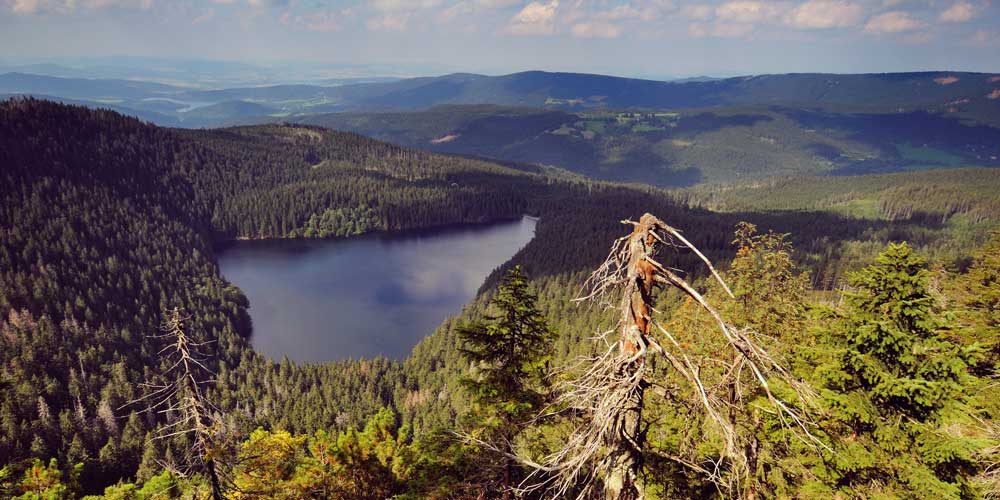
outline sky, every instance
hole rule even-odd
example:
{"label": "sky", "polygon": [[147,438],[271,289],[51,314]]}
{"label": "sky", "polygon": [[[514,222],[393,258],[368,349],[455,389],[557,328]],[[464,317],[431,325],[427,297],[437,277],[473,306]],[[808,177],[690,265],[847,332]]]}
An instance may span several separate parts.
{"label": "sky", "polygon": [[933,70],[1000,72],[1000,7],[991,0],[373,0],[365,2],[321,0],[0,0],[0,60],[26,62],[112,56],[133,56],[271,63],[369,64],[396,65],[427,74],[456,71],[501,74],[524,70],[571,71],[647,77],[723,76],[795,72],[832,72],[843,73]]}

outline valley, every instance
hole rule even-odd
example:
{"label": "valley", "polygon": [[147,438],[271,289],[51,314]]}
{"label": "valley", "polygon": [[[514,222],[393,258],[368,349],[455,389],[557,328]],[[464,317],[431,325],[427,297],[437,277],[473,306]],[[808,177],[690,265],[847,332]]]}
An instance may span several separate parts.
{"label": "valley", "polygon": [[990,500],[1000,498],[1000,8],[993,0],[890,1],[838,0],[0,0],[0,500]]}
{"label": "valley", "polygon": [[960,119],[920,112],[888,114],[837,113],[775,106],[748,106],[699,109],[675,109],[670,111],[572,112],[486,106],[443,106],[411,113],[338,113],[298,118],[300,122],[355,132],[414,147],[442,152],[553,166],[594,178],[671,187],[742,181],[785,175],[848,175],[969,166],[1000,166],[1000,136],[996,128],[966,123]]}
{"label": "valley", "polygon": [[[202,130],[159,127],[112,111],[16,97],[0,104],[0,201],[0,341],[2,426],[0,492],[15,491],[22,475],[45,470],[40,457],[55,459],[54,476],[72,478],[59,464],[80,464],[74,491],[94,495],[171,480],[170,495],[209,493],[202,479],[176,476],[159,463],[189,445],[185,438],[146,439],[177,417],[129,406],[143,391],[143,381],[163,382],[170,366],[159,338],[169,311],[184,311],[184,327],[204,345],[204,361],[215,375],[203,390],[240,442],[228,445],[233,485],[245,484],[272,465],[240,463],[251,454],[275,451],[290,442],[292,468],[257,486],[312,496],[299,471],[337,482],[340,498],[357,498],[358,476],[382,485],[375,498],[401,494],[432,498],[473,490],[491,477],[492,451],[448,438],[482,410],[466,382],[483,368],[467,361],[469,325],[502,318],[492,301],[508,287],[514,266],[531,278],[532,302],[551,330],[545,365],[566,366],[593,351],[595,331],[609,324],[607,310],[574,302],[630,220],[648,212],[665,220],[719,267],[738,298],[727,300],[696,253],[671,245],[659,257],[742,328],[760,328],[762,341],[798,378],[822,390],[823,439],[836,446],[849,434],[835,409],[844,389],[822,378],[854,344],[836,327],[863,313],[842,304],[864,272],[875,272],[892,242],[906,241],[931,271],[911,271],[932,282],[940,316],[962,319],[932,339],[983,354],[948,358],[970,377],[948,389],[978,394],[952,400],[988,418],[996,411],[988,384],[997,345],[987,306],[969,305],[995,286],[977,276],[988,272],[996,237],[1000,178],[992,167],[995,127],[931,114],[845,113],[766,106],[641,111],[529,109],[480,104],[436,107],[420,111],[371,111],[303,116],[300,123],[279,122]],[[662,498],[711,498],[711,481],[662,456],[684,453],[685,460],[708,461],[717,453],[712,436],[692,446],[675,432],[692,418],[711,434],[709,421],[676,413],[676,408],[698,408],[688,394],[677,403],[652,399],[647,411],[661,422],[649,435],[651,467],[660,473]],[[650,297],[657,311],[668,312],[667,328],[684,333],[676,348],[706,363],[721,341],[684,292],[667,288]],[[814,463],[815,451],[784,448],[781,468],[791,483],[760,481],[768,491],[853,491],[859,482],[813,479],[802,467],[843,475],[851,464]],[[322,446],[333,446],[349,460],[390,448],[395,458],[312,470]],[[546,448],[566,434],[569,420],[532,427],[535,438],[519,438]],[[936,485],[969,484],[973,476],[935,477]],[[758,438],[768,450],[783,449],[780,435]],[[681,370],[656,375],[682,389]],[[882,454],[881,444],[862,433],[863,446]],[[961,445],[971,448],[991,438],[982,432]],[[975,470],[977,462],[963,454],[952,461]],[[923,465],[923,452],[912,447],[907,458]],[[952,425],[965,425],[960,417],[940,417]],[[332,342],[316,337],[339,328]],[[511,224],[526,213],[539,220]],[[883,455],[871,467],[892,462]]]}
{"label": "valley", "polygon": [[19,73],[0,74],[0,95],[30,95],[94,107],[106,107],[165,126],[193,128],[295,122],[354,132],[419,149],[559,168],[594,178],[675,187],[750,180],[785,175],[849,175],[938,168],[1000,166],[1000,100],[992,98],[998,80],[990,74],[940,72],[854,75],[812,74],[762,75],[723,79],[667,82],[569,73],[525,72],[499,76],[461,74],[382,81],[336,81],[325,85],[298,84],[227,88],[192,88],[151,82],[108,79],[77,79]]}

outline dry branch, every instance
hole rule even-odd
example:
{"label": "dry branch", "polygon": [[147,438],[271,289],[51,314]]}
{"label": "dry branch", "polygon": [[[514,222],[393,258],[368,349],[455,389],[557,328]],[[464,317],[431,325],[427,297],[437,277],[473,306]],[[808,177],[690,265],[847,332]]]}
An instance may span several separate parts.
{"label": "dry branch", "polygon": [[[751,449],[733,418],[734,411],[746,409],[742,372],[748,370],[785,425],[809,442],[819,444],[810,432],[811,421],[800,409],[774,396],[770,381],[775,378],[795,391],[799,403],[807,403],[814,397],[807,386],[796,380],[755,341],[751,331],[732,328],[712,305],[684,279],[656,260],[657,251],[664,245],[690,249],[707,265],[712,275],[731,298],[733,294],[707,258],[676,230],[651,214],[644,214],[639,221],[621,221],[633,227],[631,234],[615,241],[607,258],[585,282],[585,291],[578,300],[616,311],[619,318],[614,329],[596,335],[608,346],[600,355],[578,359],[576,364],[583,372],[562,383],[556,405],[562,412],[580,416],[563,447],[538,462],[522,459],[534,471],[521,487],[526,491],[542,491],[553,498],[575,497],[579,500],[599,496],[598,487],[603,488],[603,497],[610,500],[643,499],[642,456],[645,434],[641,421],[645,389],[651,386],[652,372],[648,358],[655,353],[665,357],[684,385],[665,388],[663,392],[687,394],[714,431],[721,437],[724,446],[717,462],[701,465],[682,457],[669,457],[707,476],[721,488],[737,495],[751,471]],[[682,345],[654,316],[660,313],[653,308],[655,288],[670,287],[680,290],[710,314],[734,355],[731,362],[700,358]],[[714,386],[707,386],[700,375],[707,363],[726,365],[723,376]],[[607,342],[612,332],[618,332],[617,343]]]}
{"label": "dry branch", "polygon": [[212,342],[195,342],[184,330],[185,317],[176,308],[170,311],[162,333],[152,337],[167,344],[157,353],[168,361],[169,365],[163,374],[165,381],[161,383],[146,382],[140,385],[147,391],[145,395],[125,405],[143,404],[146,410],[164,415],[169,423],[160,427],[154,439],[164,440],[183,435],[191,435],[193,443],[186,451],[180,464],[164,464],[166,468],[183,477],[192,472],[204,473],[210,481],[213,500],[223,500],[224,467],[222,463],[223,449],[220,438],[224,427],[221,411],[212,404],[203,391],[203,386],[212,382],[213,373],[205,364],[206,356],[198,350]]}

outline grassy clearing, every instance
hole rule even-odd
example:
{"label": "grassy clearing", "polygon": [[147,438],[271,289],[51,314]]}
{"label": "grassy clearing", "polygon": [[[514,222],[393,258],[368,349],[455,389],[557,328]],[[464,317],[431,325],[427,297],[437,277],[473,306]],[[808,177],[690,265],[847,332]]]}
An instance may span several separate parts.
{"label": "grassy clearing", "polygon": [[963,162],[962,158],[943,150],[926,146],[915,146],[909,143],[903,143],[895,145],[898,152],[902,158],[913,162],[926,163],[935,166],[943,165],[956,166]]}
{"label": "grassy clearing", "polygon": [[666,127],[660,126],[651,125],[646,123],[638,123],[631,128],[632,132],[637,133],[649,132],[662,131],[666,129]]}
{"label": "grassy clearing", "polygon": [[597,120],[589,120],[584,122],[585,129],[593,132],[601,134],[605,133],[606,129],[606,122]]}

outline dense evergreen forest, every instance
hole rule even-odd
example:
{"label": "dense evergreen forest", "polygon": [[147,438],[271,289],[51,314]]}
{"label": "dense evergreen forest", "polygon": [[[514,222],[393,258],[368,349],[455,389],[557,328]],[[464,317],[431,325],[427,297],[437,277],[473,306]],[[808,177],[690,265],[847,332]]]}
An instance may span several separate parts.
{"label": "dense evergreen forest", "polygon": [[[148,405],[149,386],[169,385],[172,362],[163,352],[170,311],[183,311],[183,330],[200,344],[208,371],[202,394],[211,404],[214,421],[211,460],[225,465],[223,481],[232,498],[470,498],[541,495],[545,489],[519,493],[502,489],[526,478],[531,470],[489,443],[509,442],[519,455],[538,458],[559,447],[574,418],[530,419],[554,399],[572,358],[592,352],[591,336],[611,320],[607,311],[570,302],[628,228],[619,222],[649,212],[670,223],[721,268],[735,295],[727,299],[692,252],[676,248],[657,257],[704,293],[734,325],[757,331],[772,354],[812,391],[812,446],[792,438],[761,399],[731,415],[757,458],[750,467],[733,467],[709,422],[679,393],[646,405],[645,498],[785,497],[792,498],[975,498],[997,490],[997,395],[992,379],[998,361],[1000,261],[996,191],[982,187],[998,181],[985,173],[925,197],[912,186],[856,189],[870,178],[837,178],[844,191],[825,195],[830,203],[754,206],[709,190],[689,194],[590,181],[537,169],[423,152],[317,127],[272,125],[201,131],[164,129],[110,112],[19,98],[0,104],[0,465],[0,496],[31,498],[184,498],[211,493],[211,480],[185,457],[199,439],[187,433],[157,440],[181,416]],[[247,299],[217,270],[214,245],[235,238],[327,237],[517,217],[525,212],[541,217],[534,240],[485,282],[480,298],[421,342],[403,363],[381,358],[309,365],[267,359],[251,350]],[[656,294],[656,309],[694,354],[708,357],[718,345],[704,313],[676,289]],[[495,371],[473,341],[489,333],[524,340],[504,318],[530,317],[528,333],[546,330],[544,349],[536,345],[506,371]],[[663,363],[654,367],[663,388],[683,385]],[[940,200],[969,196],[965,206]],[[832,210],[837,203],[860,209]]]}

